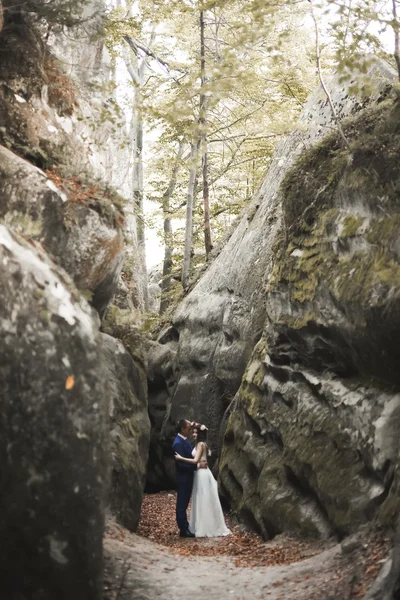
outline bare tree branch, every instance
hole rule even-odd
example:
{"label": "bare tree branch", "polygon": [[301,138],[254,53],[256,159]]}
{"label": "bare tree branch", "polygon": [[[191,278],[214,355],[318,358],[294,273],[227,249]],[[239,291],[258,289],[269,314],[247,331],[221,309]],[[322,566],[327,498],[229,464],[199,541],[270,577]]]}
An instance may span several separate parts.
{"label": "bare tree branch", "polygon": [[313,7],[313,0],[308,0],[311,6],[311,16],[313,20],[315,28],[316,61],[317,65],[317,70],[321,86],[326,96],[333,116],[335,120],[341,137],[344,143],[348,150],[350,150],[350,146],[344,133],[330,94],[327,88],[323,77],[321,63],[321,59],[319,39],[319,31],[317,19],[316,19]]}
{"label": "bare tree branch", "polygon": [[250,117],[263,108],[266,103],[267,103],[268,99],[267,99],[261,103],[261,105],[252,111],[243,116],[239,117],[231,123],[221,127],[209,133],[210,136],[225,130]]}
{"label": "bare tree branch", "polygon": [[153,58],[161,65],[166,68],[167,72],[169,72],[169,66],[167,62],[162,59],[152,51],[149,47],[142,44],[135,39],[130,36],[126,35],[125,34],[124,39],[134,52],[135,52],[137,55],[140,49],[143,52],[149,57]]}
{"label": "bare tree branch", "polygon": [[229,140],[240,138],[247,138],[243,141],[249,141],[266,139],[278,137],[285,135],[288,133],[280,133],[270,134],[258,136],[250,136],[245,133],[241,133],[243,134],[239,134],[226,137],[209,139],[209,143],[225,142]]}

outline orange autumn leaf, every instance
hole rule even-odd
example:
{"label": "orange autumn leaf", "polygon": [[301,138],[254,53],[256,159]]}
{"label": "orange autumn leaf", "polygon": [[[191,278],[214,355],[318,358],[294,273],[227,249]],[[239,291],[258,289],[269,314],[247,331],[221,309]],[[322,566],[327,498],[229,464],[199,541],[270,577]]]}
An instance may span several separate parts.
{"label": "orange autumn leaf", "polygon": [[74,387],[75,383],[75,381],[74,376],[71,375],[67,377],[65,384],[65,388],[66,390],[70,390]]}

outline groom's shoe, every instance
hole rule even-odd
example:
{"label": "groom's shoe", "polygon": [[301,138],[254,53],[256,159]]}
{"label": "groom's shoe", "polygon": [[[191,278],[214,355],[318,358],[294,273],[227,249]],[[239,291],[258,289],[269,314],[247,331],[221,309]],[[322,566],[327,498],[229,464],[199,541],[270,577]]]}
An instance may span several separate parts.
{"label": "groom's shoe", "polygon": [[179,536],[180,534],[180,537],[189,538],[193,538],[196,536],[188,530],[184,531],[185,530],[181,530]]}

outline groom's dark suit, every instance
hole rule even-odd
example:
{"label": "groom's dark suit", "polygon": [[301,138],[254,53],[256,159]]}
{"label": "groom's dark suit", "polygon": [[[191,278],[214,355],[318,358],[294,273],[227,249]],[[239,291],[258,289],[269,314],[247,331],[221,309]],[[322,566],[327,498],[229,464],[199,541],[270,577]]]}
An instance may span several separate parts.
{"label": "groom's dark suit", "polygon": [[[188,531],[188,523],[186,511],[189,503],[192,491],[194,473],[197,468],[195,465],[176,460],[177,503],[176,504],[176,520],[180,531],[184,533]],[[172,447],[174,452],[178,453],[185,458],[193,458],[192,453],[192,447],[189,441],[178,435],[177,434]]]}

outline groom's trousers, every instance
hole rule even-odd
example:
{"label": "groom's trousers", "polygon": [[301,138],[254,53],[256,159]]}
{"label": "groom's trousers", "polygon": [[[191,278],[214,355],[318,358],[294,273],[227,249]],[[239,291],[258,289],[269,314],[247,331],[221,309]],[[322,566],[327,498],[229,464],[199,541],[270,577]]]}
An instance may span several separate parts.
{"label": "groom's trousers", "polygon": [[177,482],[177,490],[176,513],[176,519],[178,527],[182,532],[187,532],[189,524],[187,518],[187,509],[190,499],[192,491],[193,483],[193,477],[186,481],[181,481]]}

